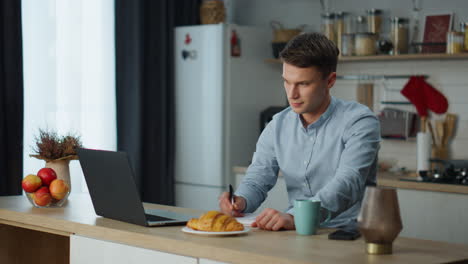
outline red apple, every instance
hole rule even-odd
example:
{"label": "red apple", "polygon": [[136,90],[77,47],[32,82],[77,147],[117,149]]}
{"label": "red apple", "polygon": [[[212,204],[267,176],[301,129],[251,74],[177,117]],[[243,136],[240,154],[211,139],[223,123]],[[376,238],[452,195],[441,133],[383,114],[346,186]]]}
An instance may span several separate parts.
{"label": "red apple", "polygon": [[33,194],[33,197],[34,201],[37,205],[42,206],[46,206],[50,204],[52,200],[52,196],[51,195],[48,187],[44,186],[40,188]]}
{"label": "red apple", "polygon": [[60,200],[64,198],[69,191],[69,187],[67,183],[64,181],[60,179],[57,179],[51,182],[49,189],[52,196],[52,197],[58,200]]}
{"label": "red apple", "polygon": [[57,175],[55,171],[53,169],[49,168],[43,168],[38,171],[37,176],[40,177],[44,186],[49,186],[52,181],[56,179],[57,179]]}
{"label": "red apple", "polygon": [[42,181],[41,178],[36,175],[30,174],[23,179],[22,183],[22,187],[24,191],[30,193],[34,192],[42,185]]}

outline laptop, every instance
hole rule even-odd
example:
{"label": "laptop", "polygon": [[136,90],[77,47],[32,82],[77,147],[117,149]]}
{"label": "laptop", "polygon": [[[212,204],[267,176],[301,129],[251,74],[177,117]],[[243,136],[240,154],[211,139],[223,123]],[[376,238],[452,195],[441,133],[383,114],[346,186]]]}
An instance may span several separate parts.
{"label": "laptop", "polygon": [[150,210],[145,210],[136,187],[132,170],[126,152],[105,151],[80,148],[77,152],[95,211],[97,215],[112,219],[139,225],[148,226],[185,225],[190,218],[196,218],[196,216],[181,214],[165,210],[152,209]]}

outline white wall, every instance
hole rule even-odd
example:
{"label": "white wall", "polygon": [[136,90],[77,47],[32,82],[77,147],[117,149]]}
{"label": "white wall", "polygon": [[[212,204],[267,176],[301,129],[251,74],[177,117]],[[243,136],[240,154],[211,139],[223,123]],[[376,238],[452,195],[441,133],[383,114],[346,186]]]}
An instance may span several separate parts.
{"label": "white wall", "polygon": [[[451,145],[452,157],[459,159],[468,159],[468,64],[467,60],[455,61],[435,61],[380,62],[341,63],[338,67],[338,74],[425,74],[431,76],[427,81],[447,96],[450,106],[449,111],[458,114],[461,120],[456,133],[456,138]],[[308,31],[318,31],[320,22],[320,0],[233,0],[231,12],[235,23],[268,27],[271,20],[278,20],[286,27],[295,27],[302,24],[309,24]],[[392,16],[412,17],[412,0],[396,0],[392,1],[376,0],[329,0],[329,8],[333,11],[349,11],[355,14],[364,14],[365,10],[371,8],[378,8],[383,9]],[[379,158],[396,158],[399,166],[405,167],[412,170],[416,169],[416,143],[409,141],[383,140]],[[420,0],[422,9],[421,13],[453,11],[455,15],[455,22],[457,26],[459,21],[468,21],[468,0],[449,0],[445,1],[431,0]],[[338,81],[332,91],[333,96],[345,99],[355,100],[357,81]],[[378,81],[374,83],[374,89],[376,106],[375,110],[379,110],[380,106],[378,102],[383,98],[382,87],[382,82]],[[394,80],[387,84],[392,89],[401,89],[407,80]],[[386,99],[403,99],[398,92],[388,95]],[[282,70],[278,66],[278,71]]]}

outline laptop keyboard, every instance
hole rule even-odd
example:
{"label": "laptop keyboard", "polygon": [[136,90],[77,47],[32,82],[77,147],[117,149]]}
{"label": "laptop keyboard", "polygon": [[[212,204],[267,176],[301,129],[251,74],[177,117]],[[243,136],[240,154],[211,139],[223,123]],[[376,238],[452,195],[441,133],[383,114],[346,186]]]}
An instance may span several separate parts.
{"label": "laptop keyboard", "polygon": [[149,214],[145,214],[147,220],[150,221],[170,221],[175,219],[167,218],[163,217]]}

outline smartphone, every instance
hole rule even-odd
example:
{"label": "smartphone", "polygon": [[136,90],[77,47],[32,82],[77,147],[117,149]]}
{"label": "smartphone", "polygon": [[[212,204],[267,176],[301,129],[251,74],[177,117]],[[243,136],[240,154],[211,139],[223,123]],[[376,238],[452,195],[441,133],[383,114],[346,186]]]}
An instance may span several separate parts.
{"label": "smartphone", "polygon": [[361,236],[360,232],[356,229],[348,230],[338,229],[338,230],[333,232],[329,234],[328,238],[332,240],[354,240],[360,237]]}

